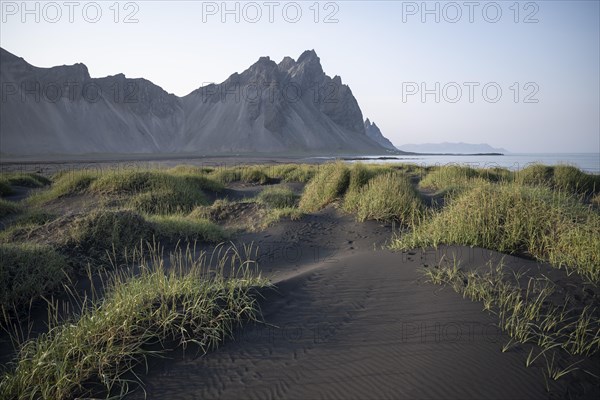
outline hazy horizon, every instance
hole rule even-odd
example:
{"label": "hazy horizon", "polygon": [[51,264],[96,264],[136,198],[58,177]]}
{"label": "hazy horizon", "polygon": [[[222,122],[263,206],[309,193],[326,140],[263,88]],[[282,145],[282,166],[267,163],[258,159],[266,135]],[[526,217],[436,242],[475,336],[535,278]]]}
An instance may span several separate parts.
{"label": "hazy horizon", "polygon": [[[60,19],[49,2],[27,2],[29,14],[23,12],[20,2],[1,1],[0,46],[40,68],[84,62],[93,78],[124,73],[127,77],[148,79],[168,92],[181,96],[209,83],[219,83],[235,72],[242,72],[264,55],[278,62],[286,55],[296,59],[304,50],[315,49],[325,72],[330,76],[339,75],[352,90],[365,117],[375,122],[394,145],[449,142],[484,143],[518,153],[600,153],[600,22],[599,2],[520,2],[517,10],[512,3],[479,2],[472,10],[461,2],[428,2],[424,13],[420,2],[320,2],[318,16],[313,3],[276,2],[270,23],[266,3],[228,2],[227,7],[232,13],[224,13],[219,2],[119,2],[117,13],[113,2],[100,4],[101,16],[93,23],[95,8],[91,6],[87,16],[80,11],[92,2],[79,2],[70,22],[67,8],[59,2]],[[422,87],[430,93],[421,98]],[[493,98],[498,87],[503,93]]]}

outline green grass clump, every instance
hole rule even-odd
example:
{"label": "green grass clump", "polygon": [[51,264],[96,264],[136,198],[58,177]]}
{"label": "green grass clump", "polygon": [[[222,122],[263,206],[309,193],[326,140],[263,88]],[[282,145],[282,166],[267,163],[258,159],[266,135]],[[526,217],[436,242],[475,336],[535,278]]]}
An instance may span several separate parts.
{"label": "green grass clump", "polygon": [[540,164],[533,164],[515,173],[515,178],[516,182],[521,184],[528,185],[552,186],[553,171],[552,167]]}
{"label": "green grass clump", "polygon": [[[91,301],[85,297],[81,315],[65,323],[54,323],[49,332],[25,343],[20,350],[13,368],[0,380],[0,397],[4,399],[50,399],[54,400],[116,396],[125,397],[137,384],[136,380],[148,358],[164,356],[170,346],[185,348],[189,345],[196,345],[202,353],[213,349],[226,337],[231,335],[234,327],[245,320],[256,320],[258,313],[254,294],[255,288],[267,285],[264,280],[251,274],[251,261],[234,250],[227,250],[220,255],[216,274],[207,274],[206,256],[195,258],[192,250],[175,252],[171,256],[171,266],[166,270],[160,249],[156,249],[147,257],[135,261],[141,271],[136,275],[128,273],[115,274],[107,288],[103,299]],[[225,278],[222,272],[225,267],[231,269],[230,278]]]}
{"label": "green grass clump", "polygon": [[142,241],[151,240],[154,233],[154,227],[140,215],[132,211],[126,210],[115,211],[99,210],[86,215],[77,217],[71,224],[69,228],[67,242],[91,256],[105,259],[108,252],[112,254],[113,247],[119,254],[126,248],[134,248]]}
{"label": "green grass clump", "polygon": [[587,174],[583,172],[579,169],[573,166],[567,165],[558,165],[553,168],[553,185],[556,190],[566,191],[577,194],[592,194],[600,192],[600,176]]}
{"label": "green grass clump", "polygon": [[10,186],[9,181],[0,176],[0,197],[2,196],[6,196],[11,194],[14,193],[14,192]]}
{"label": "green grass clump", "polygon": [[284,164],[282,165],[272,165],[267,167],[266,170],[267,175],[272,179],[280,179],[284,182],[294,182],[307,183],[315,174],[318,166],[307,164]]}
{"label": "green grass clump", "polygon": [[251,166],[249,167],[242,167],[241,172],[240,180],[245,183],[266,184],[269,180],[268,175],[264,172],[263,167],[257,166]]}
{"label": "green grass clump", "polygon": [[431,168],[421,181],[420,186],[424,188],[437,190],[446,193],[452,197],[461,193],[482,182],[493,182],[504,183],[513,182],[515,178],[514,173],[504,168],[494,167],[496,168],[474,168],[466,166],[456,165],[446,165],[448,166],[435,167]]}
{"label": "green grass clump", "polygon": [[363,221],[371,219],[385,221],[400,221],[410,226],[418,221],[422,212],[422,205],[408,177],[402,173],[394,172],[389,172],[376,176],[369,180],[367,184],[358,189],[348,191],[344,200],[344,209],[349,212],[355,213],[358,221]]}
{"label": "green grass clump", "polygon": [[276,187],[269,187],[261,191],[257,197],[258,202],[272,208],[281,208],[292,207],[296,205],[297,197],[293,191],[288,188]]}
{"label": "green grass clump", "polygon": [[205,174],[211,172],[214,168],[206,167],[202,167],[190,165],[178,165],[167,170],[168,174],[180,175],[200,175]]}
{"label": "green grass clump", "polygon": [[348,190],[349,192],[358,190],[364,186],[375,174],[374,168],[372,167],[370,168],[362,163],[354,163],[350,169],[350,174]]}
{"label": "green grass clump", "polygon": [[1,173],[0,176],[0,180],[6,184],[11,185],[28,187],[33,188],[37,188],[49,185],[51,180],[41,175],[36,173],[17,172]]}
{"label": "green grass clump", "polygon": [[513,182],[515,179],[514,172],[504,168],[496,167],[491,168],[487,168],[478,170],[480,177],[487,181],[494,182]]}
{"label": "green grass clump", "polygon": [[97,196],[101,198],[111,198],[139,196],[139,198],[130,199],[130,205],[142,212],[157,213],[188,211],[196,205],[204,204],[206,200],[203,190],[219,192],[223,189],[223,185],[202,174],[196,173],[187,168],[166,170],[117,169],[102,171],[70,171],[57,175],[52,186],[49,190],[35,194],[31,199],[32,203],[43,203],[63,197],[81,194],[88,194]]}
{"label": "green grass clump", "polygon": [[193,192],[204,189],[214,191],[221,191],[223,186],[200,174],[189,174],[178,171],[174,173],[170,173],[159,170],[133,170],[114,170],[103,172],[95,182],[90,186],[91,192],[98,193],[121,194],[141,193],[151,191],[176,191]]}
{"label": "green grass clump", "polygon": [[269,176],[265,171],[269,167],[258,165],[251,166],[238,166],[224,167],[216,169],[209,176],[216,181],[225,184],[235,182],[240,182],[258,184],[265,184],[270,180]]}
{"label": "green grass clump", "polygon": [[432,169],[420,182],[420,186],[424,188],[431,189],[446,193],[452,196],[463,192],[473,186],[474,183],[481,181],[480,174],[476,169],[467,166],[449,165]]}
{"label": "green grass clump", "polygon": [[198,240],[216,243],[225,240],[228,236],[221,227],[217,225],[205,218],[193,218],[180,215],[156,215],[148,218],[148,221],[154,225],[156,234],[160,240],[174,241],[183,240],[193,241]]}
{"label": "green grass clump", "polygon": [[211,178],[220,183],[225,184],[240,181],[241,179],[241,172],[237,169],[233,167],[223,167],[214,170],[210,175]]}
{"label": "green grass clump", "polygon": [[306,186],[300,200],[299,207],[301,211],[308,212],[315,212],[329,204],[344,194],[349,184],[350,173],[348,167],[344,164],[340,162],[320,165],[318,172]]}
{"label": "green grass clump", "polygon": [[32,204],[37,204],[44,203],[64,197],[85,193],[92,183],[98,178],[99,174],[98,172],[85,170],[81,170],[77,171],[66,171],[58,174],[53,177],[53,183],[49,189],[33,194],[29,200]]}
{"label": "green grass clump", "polygon": [[21,309],[30,302],[59,288],[69,271],[69,267],[65,259],[49,246],[22,244],[0,244],[0,308],[9,311]]}
{"label": "green grass clump", "polygon": [[137,194],[130,198],[128,205],[136,211],[147,214],[168,214],[185,212],[189,212],[196,206],[209,204],[205,194],[199,189],[195,190],[188,190],[176,186],[170,190],[150,191]]}
{"label": "green grass clump", "polygon": [[555,266],[572,268],[595,283],[600,280],[600,215],[565,193],[559,193],[543,187],[531,187],[514,184],[492,184],[483,182],[457,198],[432,218],[419,226],[412,232],[395,240],[392,247],[402,249],[450,244],[477,246],[508,253],[527,253],[538,259],[550,262]]}
{"label": "green grass clump", "polygon": [[23,211],[23,207],[18,203],[11,201],[5,200],[0,198],[0,218],[1,218],[5,216],[13,214],[17,214]]}

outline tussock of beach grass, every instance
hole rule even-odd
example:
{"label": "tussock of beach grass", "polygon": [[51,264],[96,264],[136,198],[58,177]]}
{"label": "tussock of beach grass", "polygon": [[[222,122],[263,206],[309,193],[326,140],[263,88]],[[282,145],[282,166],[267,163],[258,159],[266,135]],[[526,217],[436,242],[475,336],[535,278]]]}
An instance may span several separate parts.
{"label": "tussock of beach grass", "polygon": [[291,189],[283,187],[270,187],[264,189],[258,194],[257,199],[258,202],[268,207],[273,208],[290,208],[295,206],[297,202],[297,197]]}
{"label": "tussock of beach grass", "polygon": [[[232,333],[232,329],[243,321],[256,319],[258,315],[254,289],[268,284],[262,278],[252,275],[253,263],[248,257],[252,251],[238,252],[234,247],[218,253],[219,261],[214,274],[208,274],[205,254],[196,259],[194,249],[176,250],[171,256],[171,265],[166,269],[160,248],[153,247],[147,253],[137,252],[133,263],[140,266],[140,272],[135,275],[129,272],[115,273],[107,286],[104,298],[91,300],[84,297],[81,314],[64,323],[55,322],[48,332],[23,344],[13,365],[0,381],[0,397],[8,399],[50,399],[55,400],[112,395],[122,397],[138,386],[139,367],[147,364],[147,358],[161,356],[172,346],[182,348],[193,345],[203,352],[209,351]],[[224,278],[224,270],[228,271],[230,278]]]}
{"label": "tussock of beach grass", "polygon": [[477,169],[466,166],[454,165],[435,167],[428,172],[420,182],[420,186],[423,188],[436,190],[450,197],[460,194],[474,186],[483,182],[512,182],[514,177],[512,172],[501,168]]}
{"label": "tussock of beach grass", "polygon": [[217,243],[222,241],[228,238],[228,234],[219,226],[205,218],[193,218],[183,215],[157,215],[153,216],[149,216],[147,220],[154,225],[156,236],[160,239],[170,241],[186,240],[187,241],[201,241]]}
{"label": "tussock of beach grass", "polygon": [[507,253],[527,253],[538,259],[550,262],[554,266],[567,268],[575,271],[593,282],[600,282],[600,215],[595,210],[585,206],[568,194],[558,192],[542,187],[533,187],[516,184],[494,184],[482,182],[453,200],[449,205],[413,229],[412,233],[396,238],[392,244],[393,248],[402,249],[453,244],[476,246]]}
{"label": "tussock of beach grass", "polygon": [[[423,207],[408,177],[404,174],[396,172],[387,172],[375,176],[363,184],[357,183],[358,179],[351,183],[351,187],[345,195],[343,206],[345,211],[355,214],[358,221],[373,220],[390,221],[395,220],[410,226],[414,225],[421,217]],[[360,173],[364,177],[366,173]]]}
{"label": "tussock of beach grass", "polygon": [[549,187],[559,191],[564,191],[575,194],[594,194],[600,192],[600,175],[595,175],[587,174],[574,166],[566,165],[549,166],[538,164],[534,164],[523,169],[515,173],[515,182],[527,185],[536,185]]}
{"label": "tussock of beach grass", "polygon": [[30,200],[33,204],[45,203],[59,198],[81,194],[90,194],[105,197],[127,197],[130,205],[142,212],[153,213],[159,213],[189,211],[196,205],[206,204],[206,198],[202,190],[219,192],[223,189],[222,185],[204,175],[190,173],[188,169],[154,170],[128,169],[113,169],[115,170],[95,171],[84,170],[78,171],[68,171],[55,175],[51,188],[34,194]]}
{"label": "tussock of beach grass", "polygon": [[22,310],[25,305],[59,288],[65,278],[69,274],[70,268],[66,259],[49,246],[29,244],[10,244],[2,243],[0,247],[0,307],[5,315],[9,312]]}
{"label": "tussock of beach grass", "polygon": [[13,193],[13,191],[8,181],[4,179],[0,175],[0,197],[9,195]]}
{"label": "tussock of beach grass", "polygon": [[223,167],[217,168],[209,176],[216,181],[225,184],[235,182],[240,182],[258,184],[265,184],[269,181],[269,177],[265,171],[266,167],[264,166],[257,165],[255,166]]}
{"label": "tussock of beach grass", "polygon": [[278,165],[259,165],[241,166],[219,167],[210,172],[210,177],[218,182],[225,183],[239,182],[255,184],[265,184],[272,181],[295,182],[299,182],[306,183],[314,176],[319,166],[304,164],[282,164]]}
{"label": "tussock of beach grass", "polygon": [[349,168],[342,162],[325,164],[321,166],[316,174],[306,186],[300,200],[299,207],[302,212],[316,212],[332,202],[342,196],[348,187],[350,175]]}
{"label": "tussock of beach grass", "polygon": [[4,193],[6,186],[20,186],[33,188],[37,188],[49,185],[50,184],[50,180],[42,175],[36,173],[22,172],[7,172],[3,173],[0,173],[0,194],[10,194],[10,188],[8,193]]}
{"label": "tussock of beach grass", "polygon": [[279,179],[284,182],[294,182],[307,183],[315,174],[319,166],[308,164],[285,164],[281,165],[270,165],[265,167],[265,173],[272,179]]}
{"label": "tussock of beach grass", "polygon": [[18,203],[0,198],[0,218],[1,218],[5,216],[13,214],[17,214],[23,211],[23,208],[20,203]]}
{"label": "tussock of beach grass", "polygon": [[67,245],[81,250],[92,257],[104,259],[115,250],[120,253],[126,248],[133,248],[143,241],[150,241],[154,234],[154,227],[142,216],[133,211],[127,210],[112,211],[108,210],[101,210],[76,217],[68,227],[66,231],[66,239]]}

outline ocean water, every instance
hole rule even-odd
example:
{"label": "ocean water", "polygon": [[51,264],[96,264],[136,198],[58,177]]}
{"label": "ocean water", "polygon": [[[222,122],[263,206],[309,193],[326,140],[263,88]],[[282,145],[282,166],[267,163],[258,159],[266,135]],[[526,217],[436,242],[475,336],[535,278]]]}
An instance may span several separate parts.
{"label": "ocean water", "polygon": [[600,153],[550,153],[546,154],[536,153],[514,153],[499,156],[465,155],[420,155],[394,156],[398,159],[381,160],[377,157],[390,157],[388,156],[378,156],[366,157],[360,162],[397,163],[411,163],[425,166],[457,164],[480,168],[489,168],[498,167],[507,168],[511,170],[519,170],[524,168],[533,163],[541,163],[547,165],[569,164],[591,173],[600,174]]}

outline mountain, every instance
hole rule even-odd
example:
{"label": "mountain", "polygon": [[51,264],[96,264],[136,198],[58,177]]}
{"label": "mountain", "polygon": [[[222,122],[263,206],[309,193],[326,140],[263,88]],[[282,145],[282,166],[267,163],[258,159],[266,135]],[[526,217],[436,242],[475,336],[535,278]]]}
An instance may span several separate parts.
{"label": "mountain", "polygon": [[379,128],[375,123],[376,122],[371,123],[369,119],[367,118],[364,123],[365,129],[367,136],[379,144],[387,149],[392,150],[397,150],[395,146],[386,138],[384,137]]}
{"label": "mountain", "polygon": [[456,154],[470,154],[493,153],[500,153],[504,154],[509,152],[505,149],[501,148],[495,148],[485,143],[479,144],[472,144],[460,142],[456,143],[443,142],[443,143],[410,144],[398,146],[399,150],[407,152],[423,153]]}
{"label": "mountain", "polygon": [[128,79],[122,74],[100,78],[91,78],[84,64],[43,68],[36,67],[0,48],[0,83],[3,89],[2,106],[0,110],[0,147],[3,154],[17,155],[86,154],[94,153],[117,154],[187,153],[201,155],[249,153],[306,153],[317,154],[364,153],[380,154],[390,148],[382,144],[382,137],[375,140],[367,134],[361,110],[349,87],[337,75],[332,78],[325,74],[314,50],[306,51],[296,60],[286,57],[278,64],[264,56],[245,71],[233,74],[222,83],[204,86],[183,97],[174,96],[146,79]]}

